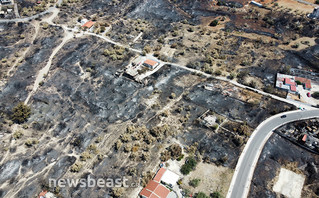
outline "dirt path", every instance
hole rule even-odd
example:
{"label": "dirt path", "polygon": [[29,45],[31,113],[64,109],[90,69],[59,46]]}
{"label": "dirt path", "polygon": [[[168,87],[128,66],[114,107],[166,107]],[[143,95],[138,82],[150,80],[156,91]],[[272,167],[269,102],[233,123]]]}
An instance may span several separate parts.
{"label": "dirt path", "polygon": [[[48,164],[43,170],[38,172],[39,173],[33,173],[32,171],[28,171],[30,172],[24,174],[23,177],[16,186],[20,186],[19,187],[18,189],[11,189],[6,195],[6,197],[18,197],[17,194],[18,193],[28,184],[32,182],[34,179],[38,178],[38,176],[44,173],[44,174],[48,172],[52,168],[55,163],[56,162],[51,162],[53,163]],[[33,175],[30,177],[26,176],[26,174]],[[20,176],[22,175],[20,174],[19,174]],[[21,166],[20,169],[21,171]],[[27,178],[29,179],[26,179]]]}
{"label": "dirt path", "polygon": [[58,8],[53,8],[52,11],[52,15],[49,17],[43,20],[45,22],[46,22],[51,25],[57,25],[53,23],[54,18],[56,18],[58,16],[59,10]]}
{"label": "dirt path", "polygon": [[49,71],[52,64],[52,60],[59,51],[69,40],[73,38],[73,33],[69,32],[64,28],[63,27],[64,31],[64,36],[63,40],[60,45],[55,48],[52,53],[46,65],[43,69],[41,69],[37,75],[36,79],[34,83],[32,91],[28,94],[28,96],[25,101],[25,104],[27,104],[34,93],[36,92],[40,85],[38,84],[44,80],[44,76],[48,74]]}

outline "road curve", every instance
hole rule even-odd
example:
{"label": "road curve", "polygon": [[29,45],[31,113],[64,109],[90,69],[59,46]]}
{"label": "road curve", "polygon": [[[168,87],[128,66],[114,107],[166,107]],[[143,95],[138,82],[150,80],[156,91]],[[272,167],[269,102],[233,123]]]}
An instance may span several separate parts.
{"label": "road curve", "polygon": [[[312,118],[319,117],[319,108],[314,110],[308,110],[302,111],[300,110],[281,113],[271,117],[266,120],[259,125],[255,130],[249,139],[238,161],[231,183],[228,191],[227,198],[247,198],[249,191],[251,182],[255,168],[262,150],[265,144],[271,135],[273,130],[281,126],[290,122]],[[286,115],[286,118],[281,118],[282,115]]]}

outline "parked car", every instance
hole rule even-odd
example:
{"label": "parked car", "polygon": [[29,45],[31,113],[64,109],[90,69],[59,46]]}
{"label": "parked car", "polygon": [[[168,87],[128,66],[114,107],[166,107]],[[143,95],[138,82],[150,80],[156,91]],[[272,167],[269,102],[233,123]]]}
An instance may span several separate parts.
{"label": "parked car", "polygon": [[287,116],[286,115],[282,115],[281,118],[286,118]]}

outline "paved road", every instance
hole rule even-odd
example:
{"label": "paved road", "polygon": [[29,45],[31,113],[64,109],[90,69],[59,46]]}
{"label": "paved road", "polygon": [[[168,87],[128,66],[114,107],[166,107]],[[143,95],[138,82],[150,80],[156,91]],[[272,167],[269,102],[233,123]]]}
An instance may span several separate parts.
{"label": "paved road", "polygon": [[25,22],[35,19],[44,15],[51,12],[54,12],[56,8],[56,5],[61,6],[61,4],[63,0],[58,0],[56,4],[52,7],[50,7],[46,10],[42,12],[29,17],[22,18],[8,19],[0,19],[0,23],[19,22]]}
{"label": "paved road", "polygon": [[308,5],[310,5],[314,7],[318,7],[318,5],[307,1],[301,0],[296,0],[297,2],[302,3]]}
{"label": "paved road", "polygon": [[184,69],[192,72],[196,72],[199,73],[204,76],[208,77],[212,77],[212,78],[228,82],[236,86],[253,91],[262,95],[267,96],[280,101],[294,105],[297,107],[301,107],[307,109],[316,109],[316,108],[311,106],[311,105],[293,100],[286,99],[257,89],[241,84],[233,80],[228,79],[225,77],[215,76],[195,69],[189,68],[185,66],[173,63],[167,62],[162,62],[166,64],[167,64]]}
{"label": "paved road", "polygon": [[[315,117],[319,117],[319,109],[309,110],[302,111],[300,110],[282,113],[269,118],[260,124],[253,133],[243,151],[241,155],[237,164],[227,196],[227,198],[246,198],[248,195],[252,177],[257,163],[262,150],[265,144],[269,138],[272,134],[272,131],[280,126],[293,121],[312,118]],[[281,118],[282,115],[286,115],[286,118]]]}
{"label": "paved road", "polygon": [[35,19],[44,15],[51,12],[56,8],[53,7],[51,7],[45,11],[42,12],[32,16],[24,18],[7,19],[0,19],[0,23],[18,22],[25,22]]}

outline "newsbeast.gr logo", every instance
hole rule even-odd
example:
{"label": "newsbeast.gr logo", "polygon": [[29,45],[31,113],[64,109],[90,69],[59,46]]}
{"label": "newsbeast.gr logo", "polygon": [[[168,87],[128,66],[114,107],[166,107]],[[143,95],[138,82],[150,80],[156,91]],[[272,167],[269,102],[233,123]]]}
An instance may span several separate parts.
{"label": "newsbeast.gr logo", "polygon": [[57,187],[61,188],[70,187],[91,188],[97,187],[102,188],[125,187],[123,188],[134,188],[139,187],[139,182],[133,182],[127,178],[126,177],[118,178],[109,178],[103,179],[105,178],[98,178],[96,179],[89,176],[87,178],[75,179],[55,179],[49,178],[49,187]]}

